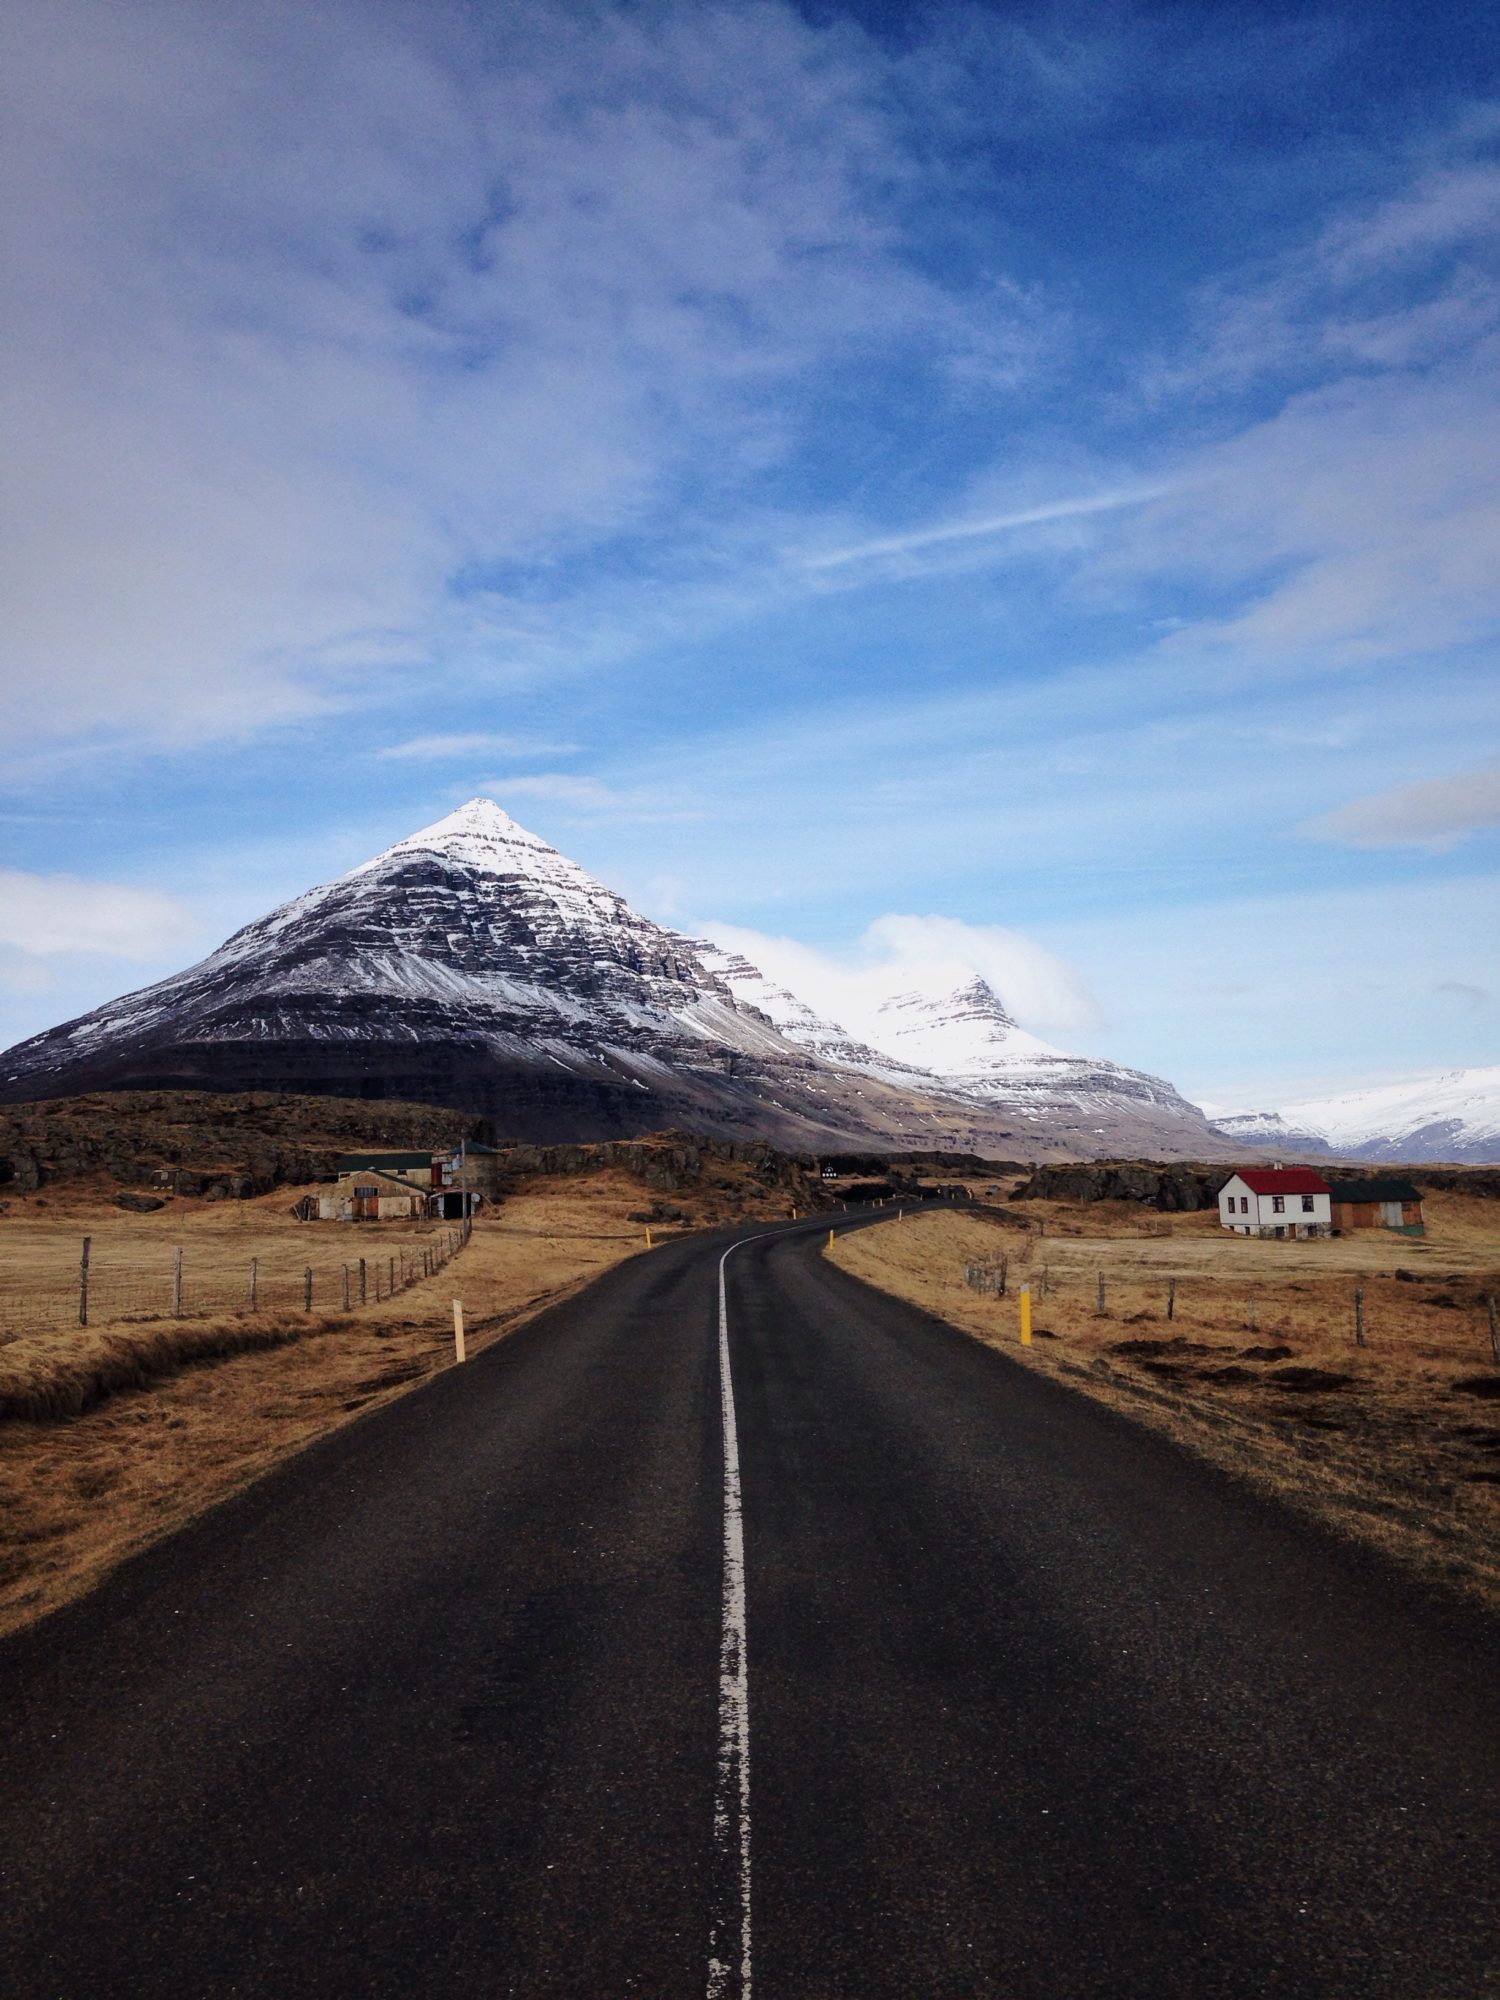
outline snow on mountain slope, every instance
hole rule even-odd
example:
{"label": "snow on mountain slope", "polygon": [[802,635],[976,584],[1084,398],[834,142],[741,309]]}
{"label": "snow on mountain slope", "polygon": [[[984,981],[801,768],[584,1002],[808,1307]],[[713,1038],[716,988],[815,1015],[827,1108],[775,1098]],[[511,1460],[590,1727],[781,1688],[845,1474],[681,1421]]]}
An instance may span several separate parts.
{"label": "snow on mountain slope", "polygon": [[1219,1131],[1246,1143],[1300,1150],[1322,1150],[1347,1158],[1470,1163],[1500,1163],[1500,1065],[1451,1071],[1299,1101],[1279,1111],[1232,1114],[1212,1120]]}
{"label": "snow on mountain slope", "polygon": [[873,1034],[879,1047],[921,1068],[946,1077],[973,1077],[1003,1074],[1017,1058],[1060,1058],[1064,1053],[1020,1029],[986,981],[977,976],[952,991],[939,995],[909,991],[892,995],[880,1005]]}
{"label": "snow on mountain slope", "polygon": [[1204,1117],[1165,1081],[1109,1061],[1069,1055],[1021,1029],[984,978],[976,976],[943,995],[907,991],[890,997],[878,1009],[867,1032],[878,1050],[931,1072],[943,1087],[969,1098],[1001,1106],[1032,1128],[1049,1128],[1079,1147],[1123,1124],[1133,1131],[1136,1150],[1195,1150],[1209,1158],[1220,1149],[1218,1138]]}
{"label": "snow on mountain slope", "polygon": [[65,1047],[71,1056],[169,1024],[190,1040],[275,1038],[299,1011],[310,1035],[421,1037],[436,1007],[455,1025],[506,1038],[540,1034],[557,1060],[565,1047],[587,1062],[620,1048],[635,1053],[713,1044],[753,1054],[785,1052],[772,1023],[732,995],[695,957],[690,942],[634,913],[626,902],[486,800],[475,800],[335,880],[244,926],[200,964],[10,1052],[0,1068],[10,1070],[19,1056]]}
{"label": "snow on mountain slope", "polygon": [[1216,1142],[1200,1115],[1154,1078],[1060,1054],[1020,1031],[982,981],[940,1000],[906,995],[884,1011],[878,1048],[824,1019],[744,959],[656,924],[489,801],[478,798],[357,867],[243,927],[202,963],[0,1054],[0,1098],[29,1099],[95,1089],[205,1087],[401,1097],[489,1112],[510,1137],[591,1137],[675,1121],[716,1132],[761,1133],[810,1147],[843,1141],[1014,1153],[1018,1139],[1033,1151],[1210,1151]]}
{"label": "snow on mountain slope", "polygon": [[604,1137],[678,1123],[709,1132],[769,1137],[811,1148],[839,1141],[939,1147],[973,1138],[998,1147],[1012,1136],[1002,1121],[973,1105],[961,1111],[941,1093],[903,1092],[827,1063],[783,1034],[765,1012],[736,995],[687,938],[655,924],[487,800],[475,800],[354,869],[245,926],[199,965],[0,1054],[0,1098],[28,1099],[102,1089],[195,1087],[307,1091],[449,1104],[489,1114],[505,1137],[541,1140]]}
{"label": "snow on mountain slope", "polygon": [[821,1015],[785,987],[775,982],[738,952],[727,950],[713,943],[694,940],[692,946],[704,965],[722,979],[740,1003],[763,1012],[790,1042],[825,1060],[894,1080],[929,1084],[933,1079],[917,1065],[884,1055],[837,1023]]}

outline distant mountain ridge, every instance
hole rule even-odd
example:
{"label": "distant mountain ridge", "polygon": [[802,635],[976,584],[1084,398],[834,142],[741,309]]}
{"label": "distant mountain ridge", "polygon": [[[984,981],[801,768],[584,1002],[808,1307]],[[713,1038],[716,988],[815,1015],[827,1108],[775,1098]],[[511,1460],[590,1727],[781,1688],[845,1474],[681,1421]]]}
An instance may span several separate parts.
{"label": "distant mountain ridge", "polygon": [[1500,1065],[1457,1070],[1300,1101],[1278,1111],[1257,1111],[1214,1117],[1217,1130],[1241,1144],[1355,1160],[1476,1164],[1500,1163],[1500,1069]]}
{"label": "distant mountain ridge", "polygon": [[627,1136],[667,1124],[815,1149],[860,1144],[1034,1155],[1149,1151],[1210,1158],[1225,1146],[1200,1113],[1157,1078],[1056,1052],[1018,1029],[992,991],[977,980],[946,997],[902,996],[891,1003],[887,1048],[859,1042],[742,959],[656,924],[488,800],[476,799],[349,872],[243,927],[201,963],[0,1054],[0,1099],[15,1101],[129,1087],[297,1091],[447,1105],[491,1117],[508,1139],[541,1141]]}

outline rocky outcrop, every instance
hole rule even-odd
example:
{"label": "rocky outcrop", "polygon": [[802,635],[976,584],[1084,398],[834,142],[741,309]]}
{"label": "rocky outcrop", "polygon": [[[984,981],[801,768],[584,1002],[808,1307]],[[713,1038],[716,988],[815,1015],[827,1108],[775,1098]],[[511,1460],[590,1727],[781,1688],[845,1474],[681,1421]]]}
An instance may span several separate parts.
{"label": "rocky outcrop", "polygon": [[593,1145],[525,1146],[501,1148],[496,1175],[502,1187],[533,1177],[581,1174],[616,1167],[654,1190],[669,1193],[696,1187],[717,1167],[745,1168],[748,1178],[804,1209],[828,1207],[833,1199],[824,1189],[815,1163],[780,1152],[763,1141],[740,1142],[699,1138],[684,1132],[667,1132],[636,1142],[609,1142]]}
{"label": "rocky outcrop", "polygon": [[[212,1200],[244,1199],[284,1186],[334,1179],[340,1154],[364,1150],[446,1150],[466,1141],[491,1146],[497,1137],[488,1121],[419,1105],[389,1105],[294,1095],[147,1092],[107,1094],[0,1110],[0,1185],[23,1195],[54,1183],[94,1176],[123,1186],[115,1205],[140,1213],[162,1207],[163,1197],[142,1191],[154,1183],[166,1194]],[[501,1147],[492,1167],[499,1192],[532,1177],[577,1175],[615,1167],[653,1191],[666,1194],[697,1187],[718,1169],[730,1169],[806,1211],[828,1204],[815,1162],[789,1155],[764,1141],[719,1139],[671,1130],[632,1140]]]}
{"label": "rocky outcrop", "polygon": [[1125,1162],[1051,1165],[1040,1168],[1011,1195],[1013,1200],[1041,1199],[1086,1203],[1108,1200],[1128,1201],[1168,1212],[1194,1211],[1214,1207],[1227,1174],[1224,1168]]}
{"label": "rocky outcrop", "polygon": [[93,1175],[130,1188],[158,1181],[180,1195],[241,1199],[277,1187],[333,1177],[339,1153],[364,1147],[437,1148],[480,1137],[481,1121],[421,1105],[348,1102],[313,1096],[150,1091],[101,1094],[0,1108],[0,1183],[10,1192],[29,1194],[48,1184]]}

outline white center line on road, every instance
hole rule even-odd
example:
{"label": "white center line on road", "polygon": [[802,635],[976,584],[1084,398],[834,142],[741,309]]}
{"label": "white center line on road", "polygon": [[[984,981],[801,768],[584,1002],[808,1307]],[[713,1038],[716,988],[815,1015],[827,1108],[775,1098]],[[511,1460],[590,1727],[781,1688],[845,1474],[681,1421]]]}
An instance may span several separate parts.
{"label": "white center line on road", "polygon": [[712,1915],[706,2000],[750,2000],[752,1986],[749,1719],[744,1548],[739,1453],[729,1354],[725,1263],[734,1250],[773,1232],[761,1232],[729,1247],[719,1261],[718,1336],[724,1463],[723,1603],[719,1685],[719,1723],[714,1819],[716,1897],[723,1899]]}

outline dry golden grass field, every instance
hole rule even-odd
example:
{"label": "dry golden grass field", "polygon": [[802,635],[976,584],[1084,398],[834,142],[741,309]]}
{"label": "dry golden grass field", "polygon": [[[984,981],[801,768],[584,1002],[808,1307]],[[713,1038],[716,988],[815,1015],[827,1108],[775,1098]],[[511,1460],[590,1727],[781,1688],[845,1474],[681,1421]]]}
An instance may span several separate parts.
{"label": "dry golden grass field", "polygon": [[[16,1201],[0,1223],[0,1258],[12,1281],[48,1276],[64,1258],[75,1283],[79,1236],[92,1234],[95,1258],[160,1275],[181,1243],[185,1272],[248,1280],[249,1257],[260,1259],[262,1309],[196,1317],[152,1318],[9,1335],[0,1326],[0,1632],[16,1628],[86,1590],[110,1568],[331,1428],[405,1392],[453,1360],[451,1299],[462,1297],[471,1353],[646,1245],[644,1227],[628,1218],[653,1204],[641,1181],[617,1169],[532,1183],[476,1219],[471,1240],[442,1272],[376,1303],[369,1274],[366,1306],[343,1313],[332,1280],[345,1261],[374,1263],[433,1245],[442,1227],[417,1233],[409,1223],[299,1225],[289,1213],[297,1188],[238,1203],[179,1199],[155,1215],[125,1215],[111,1205],[111,1187],[75,1182],[36,1201]],[[672,1200],[680,1218],[652,1226],[656,1237],[730,1218],[785,1215],[787,1205],[730,1163]],[[312,1315],[302,1312],[302,1271],[310,1261],[329,1281],[316,1287]]]}
{"label": "dry golden grass field", "polygon": [[262,1310],[302,1310],[306,1272],[311,1268],[313,1306],[324,1311],[342,1307],[344,1267],[351,1269],[351,1299],[358,1298],[358,1260],[365,1258],[367,1297],[403,1281],[408,1261],[430,1256],[443,1240],[443,1224],[382,1223],[374,1236],[366,1224],[298,1224],[289,1209],[303,1189],[284,1188],[248,1201],[209,1201],[174,1198],[153,1214],[128,1214],[112,1204],[112,1190],[100,1182],[72,1181],[47,1190],[39,1202],[14,1204],[0,1226],[0,1338],[77,1327],[82,1239],[89,1237],[88,1314],[93,1327],[168,1317],[173,1312],[175,1252],[181,1251],[181,1312],[187,1318],[249,1310],[252,1281]]}
{"label": "dry golden grass field", "polygon": [[[1212,1213],[1159,1216],[1125,1204],[1016,1203],[1003,1222],[981,1211],[928,1212],[840,1239],[828,1253],[842,1267],[1149,1425],[1335,1527],[1482,1598],[1500,1602],[1500,1374],[1491,1353],[1485,1297],[1500,1292],[1500,1201],[1435,1192],[1427,1197],[1428,1237],[1420,1241],[1373,1231],[1313,1242],[1274,1242],[1228,1236]],[[977,1292],[966,1282],[965,1266],[993,1265],[1008,1257],[1006,1295]],[[1034,1343],[1018,1345],[1018,1289],[1032,1288]],[[1355,1287],[1363,1291],[1364,1346],[1355,1345]],[[1096,1310],[1102,1272],[1106,1310]]]}

